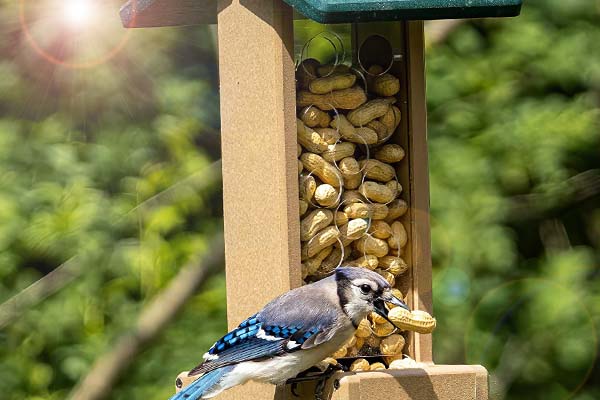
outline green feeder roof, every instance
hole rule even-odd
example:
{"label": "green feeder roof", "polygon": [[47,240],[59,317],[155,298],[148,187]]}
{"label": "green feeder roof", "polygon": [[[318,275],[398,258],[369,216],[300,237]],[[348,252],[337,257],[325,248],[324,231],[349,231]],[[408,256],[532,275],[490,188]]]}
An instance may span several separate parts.
{"label": "green feeder roof", "polygon": [[510,17],[519,15],[523,0],[353,0],[284,0],[302,14],[311,19],[321,23],[338,23],[391,20],[422,20],[472,18],[497,17]]}
{"label": "green feeder roof", "polygon": [[[340,23],[397,20],[420,20],[501,17],[517,16],[520,12],[523,0],[284,0],[300,14],[321,23]],[[128,0],[119,13],[125,27],[141,27],[217,23],[217,0]]]}

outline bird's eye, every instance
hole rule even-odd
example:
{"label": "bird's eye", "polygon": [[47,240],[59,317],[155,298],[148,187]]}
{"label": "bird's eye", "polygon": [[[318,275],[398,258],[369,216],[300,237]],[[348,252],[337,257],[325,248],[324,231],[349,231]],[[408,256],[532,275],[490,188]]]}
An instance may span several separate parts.
{"label": "bird's eye", "polygon": [[372,288],[368,284],[364,284],[360,286],[360,289],[363,294],[367,294],[371,292]]}

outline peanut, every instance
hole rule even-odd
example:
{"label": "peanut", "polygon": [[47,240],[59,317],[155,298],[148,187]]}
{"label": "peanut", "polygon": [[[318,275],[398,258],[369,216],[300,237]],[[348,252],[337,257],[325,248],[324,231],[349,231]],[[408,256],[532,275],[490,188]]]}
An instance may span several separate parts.
{"label": "peanut", "polygon": [[298,142],[297,144],[297,157],[299,157],[302,153],[302,147]]}
{"label": "peanut", "polygon": [[335,225],[339,227],[348,223],[348,216],[342,211],[337,211],[335,214],[334,218],[335,220]]}
{"label": "peanut", "polygon": [[370,369],[370,365],[369,363],[366,359],[360,358],[358,359],[357,359],[350,365],[349,370],[353,372],[360,371],[369,371]]}
{"label": "peanut", "polygon": [[400,110],[396,107],[392,105],[384,115],[379,118],[379,121],[385,125],[387,129],[387,133],[386,137],[391,136],[395,131],[401,121],[401,114]]}
{"label": "peanut", "polygon": [[394,199],[396,198],[402,193],[403,189],[400,183],[396,180],[392,180],[385,183],[386,186],[392,191],[394,195]]}
{"label": "peanut", "polygon": [[350,347],[352,348],[348,348],[348,352],[346,356],[347,357],[357,357],[360,351],[361,350],[356,347]]}
{"label": "peanut", "polygon": [[376,272],[382,276],[392,287],[395,286],[395,276],[391,273],[389,272],[378,268],[374,271]]}
{"label": "peanut", "polygon": [[319,268],[322,262],[325,258],[329,256],[333,250],[333,246],[329,246],[319,252],[316,256],[305,261],[302,265],[303,266],[302,271],[302,278],[304,279],[308,276],[314,274]]}
{"label": "peanut", "polygon": [[396,100],[384,99],[374,99],[349,112],[347,116],[348,121],[355,126],[364,126],[369,122],[386,114],[390,108],[390,105]]}
{"label": "peanut", "polygon": [[373,324],[371,328],[374,334],[379,337],[385,337],[393,333],[396,329],[393,324],[392,324],[387,321],[381,324]]}
{"label": "peanut", "polygon": [[326,94],[336,90],[347,89],[355,85],[356,79],[356,75],[349,73],[336,73],[331,75],[323,77],[318,78],[313,80],[309,83],[309,89],[311,93],[318,94]]}
{"label": "peanut", "polygon": [[363,219],[351,219],[347,224],[340,227],[340,234],[342,242],[344,246],[361,237],[367,232],[368,226],[368,222]]}
{"label": "peanut", "polygon": [[348,348],[348,352],[346,356],[347,357],[357,357],[360,351],[361,350],[357,347],[350,347],[352,348]]}
{"label": "peanut", "polygon": [[[359,192],[355,190],[345,190],[342,194],[342,200],[341,198],[342,203],[346,204],[361,203],[365,203],[366,199]],[[386,216],[387,214],[387,209],[386,211]]]}
{"label": "peanut", "polygon": [[332,245],[337,242],[340,234],[338,229],[333,226],[330,226],[325,228],[320,231],[307,242],[304,243],[302,247],[301,256],[302,261],[304,261],[315,256],[322,250],[327,247]]}
{"label": "peanut", "polygon": [[340,64],[336,65],[332,64],[327,64],[318,67],[317,70],[318,75],[322,77],[327,76],[333,73],[347,73],[351,70],[349,66],[344,64]]}
{"label": "peanut", "polygon": [[378,120],[373,120],[366,124],[366,126],[370,128],[376,132],[378,137],[378,143],[387,139],[388,135],[387,128],[383,123]]}
{"label": "peanut", "polygon": [[370,66],[369,67],[367,70],[369,74],[374,75],[379,75],[383,73],[384,72],[384,68],[382,66],[375,64],[374,64]]}
{"label": "peanut", "polygon": [[405,345],[405,339],[402,335],[398,334],[393,334],[381,340],[380,349],[383,355],[393,356],[394,355],[398,355],[402,354],[402,351]]}
{"label": "peanut", "polygon": [[384,364],[380,362],[375,362],[370,365],[370,371],[383,370],[387,369],[386,368],[385,364]]}
{"label": "peanut", "polygon": [[384,185],[371,181],[367,181],[362,183],[358,189],[360,193],[368,199],[378,203],[388,203],[395,199],[394,193],[391,189]]}
{"label": "peanut", "polygon": [[392,231],[392,236],[388,240],[388,245],[393,249],[400,249],[404,247],[407,243],[408,239],[407,233],[403,224],[399,221],[395,221],[397,222],[392,223],[391,227]]}
{"label": "peanut", "polygon": [[301,174],[303,171],[304,167],[303,163],[299,160],[297,161],[298,163],[298,174]]}
{"label": "peanut", "polygon": [[379,259],[379,264],[381,268],[386,270],[392,274],[396,276],[401,274],[405,272],[408,268],[407,264],[402,258],[393,256],[384,256]]}
{"label": "peanut", "polygon": [[335,109],[354,109],[365,103],[367,100],[367,96],[363,89],[357,86],[346,89],[338,90],[325,94],[316,94],[303,90],[299,91],[297,95],[297,106],[302,107],[313,105],[324,111],[327,111]]}
{"label": "peanut", "polygon": [[343,262],[342,255],[342,251],[338,246],[334,246],[332,251],[322,262],[319,270],[324,274],[326,274],[330,272]]}
{"label": "peanut", "polygon": [[330,225],[333,219],[333,215],[332,211],[323,209],[319,209],[311,212],[301,221],[300,228],[300,235],[301,241],[307,241],[311,239],[315,234],[324,228]]}
{"label": "peanut", "polygon": [[329,358],[324,359],[321,363],[325,364],[324,367],[327,368],[327,365],[336,365],[338,364],[337,360],[332,357],[327,357]]}
{"label": "peanut", "polygon": [[337,359],[346,356],[347,352],[347,347],[343,346],[345,347],[342,347],[332,354],[331,357]]}
{"label": "peanut", "polygon": [[299,88],[308,88],[311,81],[317,78],[317,68],[321,64],[315,59],[310,58],[303,61],[298,67],[296,73],[297,82]]}
{"label": "peanut", "polygon": [[392,180],[395,176],[395,171],[393,167],[378,160],[372,159],[367,160],[362,160],[359,162],[360,168],[364,173],[367,178],[382,182],[387,182]]}
{"label": "peanut", "polygon": [[371,334],[371,328],[368,320],[367,319],[363,319],[360,323],[355,333],[355,336],[359,338],[368,338]]}
{"label": "peanut", "polygon": [[300,216],[304,215],[307,212],[308,208],[308,202],[304,200],[300,199],[299,202],[299,214]]}
{"label": "peanut", "polygon": [[362,178],[360,174],[360,169],[358,161],[352,157],[347,157],[342,159],[339,163],[339,168],[341,173],[344,180],[344,188],[350,190],[357,189],[360,185]]}
{"label": "peanut", "polygon": [[325,112],[320,110],[313,106],[309,106],[300,111],[300,118],[304,123],[307,126],[312,128],[319,127],[325,128],[329,126],[331,119],[330,115]]}
{"label": "peanut", "polygon": [[369,254],[373,255],[377,257],[382,257],[386,255],[388,251],[388,245],[385,241],[369,236],[364,236],[354,242],[355,247],[358,252],[365,254]]}
{"label": "peanut", "polygon": [[337,143],[340,139],[340,134],[336,131],[338,130],[326,127],[324,128],[315,128],[315,130],[323,139],[327,144],[328,145],[332,145]]}
{"label": "peanut", "polygon": [[324,160],[323,158],[316,154],[312,153],[305,153],[301,155],[301,159],[306,169],[314,174],[321,179],[324,183],[327,183],[334,187],[339,188],[342,184],[343,181],[340,173],[335,167]]}
{"label": "peanut", "polygon": [[340,196],[339,194],[339,190],[328,184],[320,184],[316,189],[314,197],[318,204],[324,207],[332,207],[337,205]]}
{"label": "peanut", "polygon": [[395,95],[399,92],[400,88],[400,83],[399,79],[389,73],[385,73],[374,78],[372,84],[370,88],[375,93],[381,96],[386,97]]}
{"label": "peanut", "polygon": [[[355,348],[359,350],[364,346],[365,342],[365,338],[356,336],[356,343],[354,347]],[[367,324],[368,326],[368,323]]]}
{"label": "peanut", "polygon": [[310,201],[313,197],[317,186],[316,181],[313,176],[300,176],[299,181],[299,191],[300,199],[307,201]]}
{"label": "peanut", "polygon": [[377,348],[379,347],[381,342],[381,338],[374,335],[371,335],[370,337],[365,340],[365,345],[366,345],[373,348]]}
{"label": "peanut", "polygon": [[324,151],[321,156],[328,162],[336,162],[348,157],[353,156],[355,151],[355,144],[347,142],[342,142],[340,143],[332,144],[328,146],[327,150]]}
{"label": "peanut", "polygon": [[379,324],[381,324],[387,321],[387,320],[380,315],[375,312],[371,312],[369,316],[371,321],[374,323]]}
{"label": "peanut", "polygon": [[395,144],[385,144],[376,151],[374,155],[375,159],[389,164],[399,162],[403,160],[405,156],[405,152],[403,148],[399,145]]}
{"label": "peanut", "polygon": [[394,325],[400,329],[418,332],[418,333],[427,334],[432,332],[436,326],[436,320],[431,315],[424,311],[418,310],[414,310],[410,312],[400,307],[396,307],[389,311],[388,318],[392,321]]}
{"label": "peanut", "polygon": [[356,143],[364,144],[368,145],[377,143],[378,139],[377,133],[372,129],[368,127],[357,127],[355,130],[358,137],[355,142]]}
{"label": "peanut", "polygon": [[397,219],[401,217],[407,212],[408,208],[408,204],[403,199],[397,199],[388,204],[389,211],[386,218],[386,222],[391,223]]}
{"label": "peanut", "polygon": [[353,347],[356,345],[357,340],[356,336],[352,336],[344,345],[344,347],[348,348]]}
{"label": "peanut", "polygon": [[348,141],[359,144],[376,144],[378,139],[376,132],[370,128],[358,129],[353,126],[343,114],[335,115],[330,125],[338,130],[341,137]]}
{"label": "peanut", "polygon": [[369,233],[374,237],[380,239],[388,239],[392,233],[390,225],[383,221],[379,220],[372,221],[369,229]]}
{"label": "peanut", "polygon": [[401,359],[397,359],[393,361],[389,364],[389,369],[402,369],[417,368],[418,364],[412,359],[408,357]]}
{"label": "peanut", "polygon": [[369,218],[373,220],[380,220],[385,219],[388,213],[388,209],[386,205],[382,204],[373,204],[357,203],[359,202],[350,204],[344,208],[344,212],[346,213],[349,218]]}
{"label": "peanut", "polygon": [[328,149],[328,145],[326,141],[320,136],[318,132],[304,125],[304,123],[299,119],[297,119],[297,139],[300,144],[307,150],[314,153],[321,153]]}
{"label": "peanut", "polygon": [[348,264],[353,266],[365,268],[372,270],[376,269],[378,266],[378,259],[376,256],[372,255],[365,255],[355,260],[351,261],[348,262]]}
{"label": "peanut", "polygon": [[405,254],[404,253],[402,249],[394,249],[390,248],[388,254],[390,256],[397,257],[401,257]]}

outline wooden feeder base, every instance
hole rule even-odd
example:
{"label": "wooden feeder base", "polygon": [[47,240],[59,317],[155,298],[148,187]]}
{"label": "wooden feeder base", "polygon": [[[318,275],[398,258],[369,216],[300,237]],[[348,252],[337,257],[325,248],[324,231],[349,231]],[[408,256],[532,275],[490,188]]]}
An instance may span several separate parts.
{"label": "wooden feeder base", "polygon": [[488,374],[485,368],[481,366],[465,365],[432,365],[424,368],[397,370],[387,370],[357,373],[345,373],[339,379],[339,388],[332,393],[331,400],[381,400],[385,399],[404,400],[488,400]]}

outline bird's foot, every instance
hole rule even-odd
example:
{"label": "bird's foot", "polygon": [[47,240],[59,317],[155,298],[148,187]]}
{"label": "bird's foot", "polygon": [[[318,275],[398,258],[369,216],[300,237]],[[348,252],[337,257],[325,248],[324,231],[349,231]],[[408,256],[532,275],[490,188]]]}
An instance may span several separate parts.
{"label": "bird's foot", "polygon": [[315,392],[315,400],[324,400],[323,396],[327,381],[338,371],[347,371],[347,368],[338,363],[336,364],[329,364],[327,368],[323,371],[315,372],[311,369],[304,371],[294,378],[288,379],[286,383],[291,385],[291,391],[294,396],[298,398],[297,387],[298,383],[310,381],[316,381]]}

